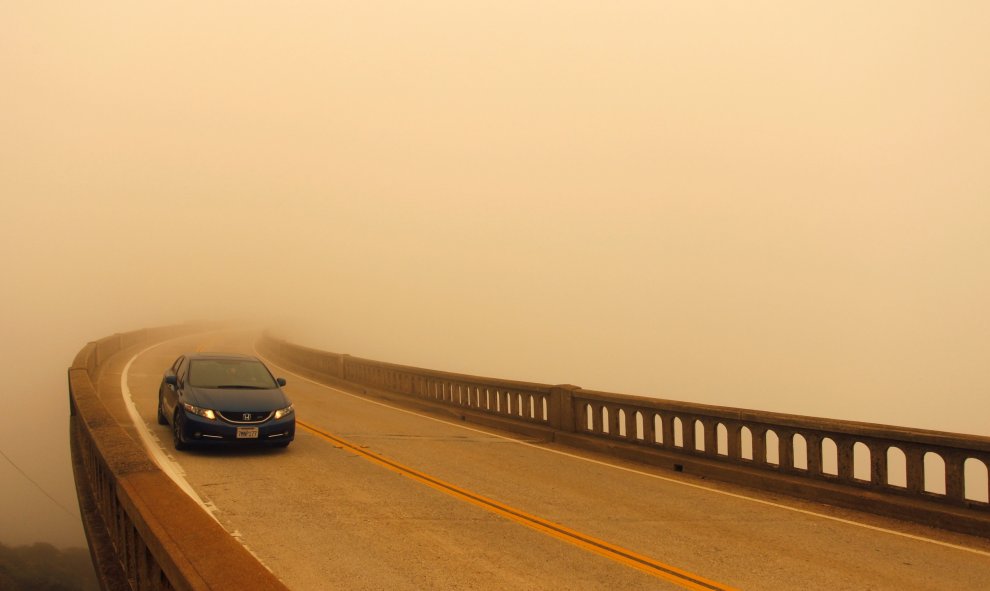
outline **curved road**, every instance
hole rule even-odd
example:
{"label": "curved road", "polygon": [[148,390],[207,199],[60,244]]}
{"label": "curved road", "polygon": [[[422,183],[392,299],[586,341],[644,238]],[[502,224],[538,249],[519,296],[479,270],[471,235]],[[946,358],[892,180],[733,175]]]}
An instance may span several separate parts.
{"label": "curved road", "polygon": [[[117,356],[98,381],[102,398],[136,438],[145,429],[168,467],[179,473],[223,526],[291,588],[368,590],[481,589],[898,589],[940,590],[985,588],[990,578],[990,541],[741,489],[494,432],[467,424],[404,409],[308,380],[266,359],[275,374],[286,378],[299,423],[295,442],[284,450],[222,450],[174,452],[167,427],[156,425],[155,408],[161,374],[180,353],[197,350],[253,353],[254,334],[228,332],[193,335]],[[129,394],[142,424],[131,424],[124,399]]]}

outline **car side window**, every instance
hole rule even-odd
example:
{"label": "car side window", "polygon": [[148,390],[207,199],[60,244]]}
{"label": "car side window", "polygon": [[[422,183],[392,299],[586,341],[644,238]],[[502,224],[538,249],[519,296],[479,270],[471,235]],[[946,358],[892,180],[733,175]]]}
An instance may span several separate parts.
{"label": "car side window", "polygon": [[186,377],[188,370],[188,364],[185,358],[181,358],[179,361],[179,366],[176,372],[177,380],[180,385],[185,383]]}

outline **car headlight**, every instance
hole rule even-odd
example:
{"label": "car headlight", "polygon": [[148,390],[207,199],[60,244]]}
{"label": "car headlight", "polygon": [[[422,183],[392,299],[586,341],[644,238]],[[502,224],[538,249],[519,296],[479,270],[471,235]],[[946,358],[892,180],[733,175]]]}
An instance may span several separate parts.
{"label": "car headlight", "polygon": [[216,420],[216,416],[213,410],[202,408],[186,403],[184,403],[184,407],[186,411],[192,413],[210,420]]}
{"label": "car headlight", "polygon": [[277,420],[294,413],[294,407],[290,404],[289,406],[282,409],[276,410],[273,417]]}

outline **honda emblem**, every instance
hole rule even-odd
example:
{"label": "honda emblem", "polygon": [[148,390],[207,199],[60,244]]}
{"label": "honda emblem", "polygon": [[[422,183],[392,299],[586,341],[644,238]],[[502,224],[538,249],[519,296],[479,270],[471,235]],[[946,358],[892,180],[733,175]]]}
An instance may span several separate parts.
{"label": "honda emblem", "polygon": [[251,413],[244,413],[243,412],[242,417],[244,421],[248,421],[251,420],[252,416]]}

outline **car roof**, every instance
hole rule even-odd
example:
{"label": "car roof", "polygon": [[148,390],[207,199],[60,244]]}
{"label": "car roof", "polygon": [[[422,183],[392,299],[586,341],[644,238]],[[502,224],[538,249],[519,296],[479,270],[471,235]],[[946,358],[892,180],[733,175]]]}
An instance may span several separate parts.
{"label": "car roof", "polygon": [[191,360],[214,359],[239,360],[249,360],[260,361],[255,357],[250,355],[233,353],[196,352],[186,354],[186,357]]}

